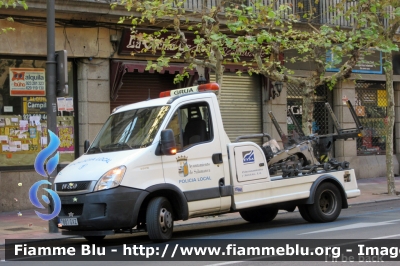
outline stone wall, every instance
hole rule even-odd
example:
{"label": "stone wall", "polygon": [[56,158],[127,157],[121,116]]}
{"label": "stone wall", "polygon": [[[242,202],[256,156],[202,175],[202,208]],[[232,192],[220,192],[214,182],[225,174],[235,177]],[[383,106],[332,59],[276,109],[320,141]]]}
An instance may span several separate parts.
{"label": "stone wall", "polygon": [[85,139],[92,142],[95,137],[110,114],[110,101],[109,78],[109,62],[101,59],[94,59],[90,61],[84,59],[78,63],[78,108],[79,116],[78,114],[79,128],[79,145],[80,143],[79,153],[83,155],[83,147]]}
{"label": "stone wall", "polygon": [[[34,171],[14,171],[10,172],[0,172],[0,212],[4,212],[13,211],[17,212],[21,210],[31,209],[35,208],[32,204],[29,199],[29,190],[32,185],[36,182],[40,180],[47,179],[38,174]],[[41,199],[42,195],[47,194],[42,188],[45,186],[41,186],[37,194],[38,198]],[[47,208],[47,204],[43,203],[43,206]],[[45,210],[40,212],[45,213]]]}
{"label": "stone wall", "polygon": [[268,99],[266,95],[268,93],[265,91],[263,91],[263,125],[264,133],[270,134],[272,138],[278,141],[279,145],[283,148],[283,145],[280,137],[268,114],[269,111],[272,111],[279,125],[284,133],[287,134],[287,91],[286,84],[284,84],[282,91],[279,96],[274,99]]}

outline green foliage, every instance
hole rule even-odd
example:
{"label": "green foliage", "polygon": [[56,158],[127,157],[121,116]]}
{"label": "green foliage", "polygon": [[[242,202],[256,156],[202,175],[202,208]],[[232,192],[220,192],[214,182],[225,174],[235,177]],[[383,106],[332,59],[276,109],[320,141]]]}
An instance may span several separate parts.
{"label": "green foliage", "polygon": [[[0,8],[5,7],[3,8],[8,8],[10,7],[15,8],[19,6],[23,7],[26,10],[29,8],[24,0],[20,1],[16,0],[12,0],[2,1],[0,0]],[[0,34],[6,33],[10,31],[15,31],[15,29],[11,27],[0,28]],[[5,19],[10,22],[14,22],[13,18],[11,17],[9,17]]]}
{"label": "green foliage", "polygon": [[25,0],[8,0],[4,1],[0,1],[0,8],[3,7],[7,8],[11,7],[16,8],[17,6],[21,6],[22,7],[26,10],[28,9],[28,7]]}
{"label": "green foliage", "polygon": [[[260,0],[253,0],[251,6],[224,1],[218,1],[219,5],[211,7],[203,6],[197,10],[193,7],[189,8],[186,1],[178,0],[156,0],[152,1],[122,0],[111,6],[123,5],[127,10],[141,14],[120,18],[120,24],[130,19],[133,31],[145,47],[142,52],[150,51],[159,58],[147,66],[151,69],[159,69],[168,65],[171,60],[182,60],[188,63],[193,67],[197,65],[206,66],[222,73],[221,65],[230,62],[243,64],[247,68],[249,73],[259,73],[276,80],[283,80],[283,75],[292,75],[293,71],[287,68],[285,63],[308,62],[314,62],[317,67],[312,83],[315,87],[326,82],[331,88],[341,77],[337,75],[348,72],[349,66],[344,62],[353,56],[353,51],[369,49],[378,36],[379,23],[370,19],[368,12],[360,12],[356,9],[349,9],[345,1],[330,8],[338,15],[337,20],[344,18],[349,21],[356,16],[357,22],[352,31],[330,25],[322,25],[305,30],[292,26],[299,20],[299,15],[293,9],[300,10],[308,19],[312,19],[315,12],[308,12],[301,6],[293,6],[289,3],[277,6],[273,0],[269,5]],[[368,1],[360,0],[369,6],[369,12],[382,10],[386,6],[375,0]],[[341,72],[332,78],[325,77],[325,69],[333,67],[340,68]],[[149,34],[143,34],[136,29],[150,26],[163,29]],[[288,51],[295,51],[296,55],[282,60],[280,55]],[[390,42],[379,46],[382,51],[394,49]],[[326,51],[332,51],[332,62],[325,62]],[[192,34],[193,44],[187,44],[188,34]],[[285,82],[296,82],[296,77],[285,78]],[[176,81],[181,80],[185,74],[177,76]],[[400,8],[396,8],[395,14],[400,13]]]}

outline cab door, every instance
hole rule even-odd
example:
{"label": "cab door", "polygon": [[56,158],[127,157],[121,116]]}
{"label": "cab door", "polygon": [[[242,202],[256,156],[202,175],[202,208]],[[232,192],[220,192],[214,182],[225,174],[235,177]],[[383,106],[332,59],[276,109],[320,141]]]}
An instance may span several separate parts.
{"label": "cab door", "polygon": [[220,141],[216,125],[212,116],[213,112],[211,98],[202,98],[200,101],[183,103],[175,110],[166,128],[173,130],[177,147],[177,154],[173,156],[171,155],[162,155],[165,182],[177,186],[184,194],[188,202],[189,212],[190,217],[212,213],[220,212],[221,203],[220,186],[224,186],[224,178],[225,178]]}

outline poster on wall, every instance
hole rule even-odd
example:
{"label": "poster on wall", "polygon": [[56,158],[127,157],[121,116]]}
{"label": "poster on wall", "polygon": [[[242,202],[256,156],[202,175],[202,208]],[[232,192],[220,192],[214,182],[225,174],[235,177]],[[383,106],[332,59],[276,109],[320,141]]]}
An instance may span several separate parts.
{"label": "poster on wall", "polygon": [[60,111],[64,111],[66,110],[65,103],[65,98],[63,97],[58,97],[57,100],[57,110]]}
{"label": "poster on wall", "polygon": [[57,100],[57,105],[58,111],[66,111],[70,112],[74,111],[73,102],[73,97],[58,97]]}
{"label": "poster on wall", "polygon": [[45,68],[9,68],[10,84],[10,96],[46,96],[45,83]]}
{"label": "poster on wall", "polygon": [[74,112],[73,101],[73,97],[68,97],[66,98],[65,99],[65,103],[66,111],[72,112],[73,110]]}
{"label": "poster on wall", "polygon": [[74,153],[74,141],[73,134],[74,130],[73,126],[60,126],[56,129],[58,130],[58,134],[60,141],[60,145],[58,151],[61,153]]}
{"label": "poster on wall", "polygon": [[387,107],[387,95],[386,90],[377,90],[377,97],[378,95],[377,106],[380,107]]}
{"label": "poster on wall", "polygon": [[40,116],[39,120],[47,120],[47,102],[46,97],[39,97],[34,96],[30,97],[23,97],[23,119],[28,120],[37,120],[37,118],[31,118]]}

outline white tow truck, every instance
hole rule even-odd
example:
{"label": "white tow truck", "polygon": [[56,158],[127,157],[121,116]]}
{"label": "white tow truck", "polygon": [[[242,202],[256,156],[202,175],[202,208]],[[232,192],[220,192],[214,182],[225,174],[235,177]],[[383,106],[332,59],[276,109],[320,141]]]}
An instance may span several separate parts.
{"label": "white tow truck", "polygon": [[[273,220],[280,209],[294,211],[297,206],[302,217],[309,222],[330,222],[336,220],[342,209],[348,207],[347,199],[360,195],[354,170],[350,168],[318,169],[296,175],[270,174],[264,148],[254,142],[244,141],[231,143],[224,129],[216,94],[220,87],[216,82],[171,91],[161,92],[160,98],[123,106],[114,110],[90,146],[86,143],[85,153],[62,170],[55,179],[55,188],[62,202],[62,207],[58,219],[58,228],[63,229],[62,234],[83,236],[90,241],[103,239],[106,235],[137,230],[146,230],[153,241],[165,241],[172,237],[174,221],[185,220],[195,217],[233,212],[239,212],[242,218],[250,222],[267,222]],[[261,135],[269,138],[268,134]]]}

